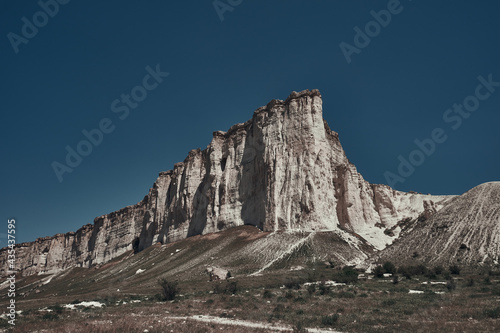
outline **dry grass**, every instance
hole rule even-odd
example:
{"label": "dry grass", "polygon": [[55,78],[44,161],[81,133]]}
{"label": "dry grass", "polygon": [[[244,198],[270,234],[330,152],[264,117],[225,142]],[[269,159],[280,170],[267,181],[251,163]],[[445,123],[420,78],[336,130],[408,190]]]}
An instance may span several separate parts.
{"label": "dry grass", "polygon": [[[390,278],[361,281],[351,286],[341,286],[317,289],[311,293],[303,287],[298,289],[279,288],[279,275],[269,275],[257,279],[238,279],[238,291],[233,295],[223,292],[213,293],[214,284],[207,284],[207,289],[191,292],[185,284],[181,292],[182,296],[171,302],[157,302],[151,297],[128,296],[120,298],[110,297],[100,300],[108,304],[102,309],[63,310],[56,319],[44,318],[44,313],[33,309],[20,315],[15,332],[131,332],[187,332],[265,332],[270,330],[201,322],[183,318],[199,315],[207,315],[219,318],[243,320],[289,327],[324,327],[346,332],[492,332],[500,331],[500,283],[496,281],[487,281],[481,276],[467,276],[456,280],[456,290],[449,291],[445,285],[421,284],[428,279],[420,277],[393,284]],[[425,294],[408,294],[409,289],[422,290]],[[325,270],[316,273],[327,278],[331,271]],[[140,303],[129,303],[132,298],[141,299]],[[128,304],[121,304],[124,299]],[[39,301],[37,309],[42,306]]]}

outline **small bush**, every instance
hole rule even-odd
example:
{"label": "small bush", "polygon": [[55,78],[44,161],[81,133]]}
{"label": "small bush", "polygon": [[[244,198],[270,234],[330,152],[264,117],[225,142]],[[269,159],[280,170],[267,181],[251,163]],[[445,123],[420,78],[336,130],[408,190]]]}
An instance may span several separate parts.
{"label": "small bush", "polygon": [[333,275],[332,278],[336,282],[349,284],[350,283],[356,283],[358,280],[358,272],[353,268],[349,266],[344,266],[342,270]]}
{"label": "small bush", "polygon": [[451,291],[455,289],[456,289],[456,285],[453,279],[449,279],[451,280],[448,280],[446,286],[449,291]]}
{"label": "small bush", "polygon": [[319,288],[320,294],[323,295],[327,295],[329,294],[331,290],[330,286],[325,284],[326,283],[321,283],[318,288]]}
{"label": "small bush", "polygon": [[471,278],[470,278],[466,281],[465,285],[468,287],[470,287],[474,286],[474,280]]}
{"label": "small bush", "polygon": [[450,273],[456,275],[460,275],[460,267],[459,267],[456,265],[451,265],[449,268]]}
{"label": "small bush", "polygon": [[426,274],[425,275],[427,278],[432,279],[436,279],[437,277],[436,272],[435,274],[434,270],[428,270]]}
{"label": "small bush", "polygon": [[433,269],[433,270],[436,275],[440,275],[444,273],[444,268],[441,266],[435,266]]}
{"label": "small bush", "polygon": [[311,284],[307,286],[307,290],[309,294],[309,295],[313,295],[316,291],[316,286],[315,284]]}
{"label": "small bush", "polygon": [[292,301],[304,304],[307,303],[306,299],[302,297],[298,296],[300,297],[297,297]]}
{"label": "small bush", "polygon": [[161,290],[161,295],[163,296],[163,300],[170,301],[175,299],[180,290],[178,286],[178,282],[174,281],[174,282],[166,280],[168,279],[163,278],[158,281],[159,286],[160,284]]}
{"label": "small bush", "polygon": [[340,298],[355,298],[355,294],[350,292],[345,291],[341,291],[337,293],[337,297]]}
{"label": "small bush", "polygon": [[52,310],[57,314],[62,314],[62,313],[64,309],[63,307],[58,304],[57,304],[53,306],[50,306],[47,308]]}
{"label": "small bush", "polygon": [[386,273],[395,274],[396,272],[396,268],[394,264],[392,262],[388,261],[383,264],[383,268],[385,272]]}
{"label": "small bush", "polygon": [[495,307],[497,308],[484,310],[484,315],[487,317],[495,319],[500,318],[500,307]]}
{"label": "small bush", "polygon": [[334,314],[326,316],[322,316],[321,321],[324,326],[334,326],[337,322],[339,318],[339,316],[336,312],[336,314]]}
{"label": "small bush", "polygon": [[291,289],[300,289],[301,285],[300,281],[297,279],[287,279],[284,284],[286,288]]}
{"label": "small bush", "polygon": [[273,313],[280,313],[284,311],[285,310],[285,306],[283,304],[279,304],[273,309]]}
{"label": "small bush", "polygon": [[426,266],[422,264],[418,264],[420,265],[414,266],[414,275],[426,275],[428,274],[428,270]]}
{"label": "small bush", "polygon": [[274,296],[272,292],[268,290],[265,290],[263,294],[263,298],[272,298]]}
{"label": "small bush", "polygon": [[231,282],[227,282],[226,289],[226,290],[228,294],[236,294],[239,290],[238,282],[236,281],[229,281]]}
{"label": "small bush", "polygon": [[3,328],[7,328],[12,326],[13,325],[9,324],[7,319],[1,318],[0,319],[0,327]]}
{"label": "small bush", "polygon": [[395,276],[394,274],[392,283],[394,284],[398,284],[399,282],[399,278],[396,274]]}
{"label": "small bush", "polygon": [[224,284],[220,282],[215,285],[214,290],[213,290],[215,294],[230,294],[228,295],[236,294],[239,290],[238,282],[233,280],[233,281],[226,280]]}
{"label": "small bush", "polygon": [[411,280],[412,275],[408,267],[407,266],[403,266],[398,268],[398,273],[405,277],[407,280]]}
{"label": "small bush", "polygon": [[45,313],[42,317],[43,320],[48,320],[53,321],[51,320],[56,320],[60,317],[56,314],[51,312],[46,312],[48,313]]}
{"label": "small bush", "polygon": [[384,273],[385,273],[385,271],[383,267],[379,265],[377,265],[374,270],[373,272],[374,276],[378,278],[382,278]]}
{"label": "small bush", "polygon": [[293,332],[296,333],[306,333],[308,332],[302,320],[300,320],[296,322],[293,327]]}
{"label": "small bush", "polygon": [[412,276],[424,275],[426,276],[428,275],[432,275],[429,271],[429,270],[425,265],[421,264],[414,266],[405,266],[399,267],[398,272],[398,273],[402,275],[406,278],[410,280]]}
{"label": "small bush", "polygon": [[382,305],[385,306],[391,306],[396,304],[396,301],[393,299],[390,299],[382,301]]}

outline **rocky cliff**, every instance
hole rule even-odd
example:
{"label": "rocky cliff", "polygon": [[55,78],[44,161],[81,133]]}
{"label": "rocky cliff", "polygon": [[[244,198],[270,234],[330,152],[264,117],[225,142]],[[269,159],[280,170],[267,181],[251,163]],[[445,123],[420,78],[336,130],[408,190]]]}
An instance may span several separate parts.
{"label": "rocky cliff", "polygon": [[400,265],[405,264],[412,264],[441,265],[445,267],[455,264],[469,268],[498,265],[500,257],[500,182],[492,182],[482,184],[455,198],[439,211],[428,218],[423,218],[407,233],[399,239],[391,246],[378,254],[375,258],[380,261],[390,260]]}
{"label": "rocky cliff", "polygon": [[[75,232],[38,239],[34,242],[17,245],[17,267],[24,275],[56,272],[72,266],[88,267],[104,263],[130,250],[140,251],[157,242],[165,243],[200,234],[211,233],[241,225],[253,225],[265,231],[305,231],[342,230],[360,236],[377,249],[381,249],[398,237],[402,221],[415,219],[429,207],[436,211],[451,198],[396,191],[385,185],[374,185],[366,182],[347,158],[340,143],[338,134],[330,129],[322,117],[322,99],[318,90],[294,92],[285,100],[274,100],[256,110],[249,121],[232,126],[227,132],[215,131],[212,140],[205,150],[192,150],[183,162],[175,164],[173,170],[161,173],[151,189],[140,203],[94,219],[94,225],[87,225]],[[8,258],[1,254],[0,262]]]}

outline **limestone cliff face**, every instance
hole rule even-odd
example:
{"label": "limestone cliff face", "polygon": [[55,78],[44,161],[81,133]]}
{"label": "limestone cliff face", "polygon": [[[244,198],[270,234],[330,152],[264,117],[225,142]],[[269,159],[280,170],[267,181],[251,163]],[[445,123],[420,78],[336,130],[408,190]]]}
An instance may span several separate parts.
{"label": "limestone cliff face", "polygon": [[[340,229],[359,234],[376,248],[381,249],[398,235],[397,223],[404,219],[414,219],[429,206],[439,209],[448,198],[398,192],[384,185],[373,185],[366,182],[346,157],[339,141],[338,134],[330,129],[322,117],[322,99],[318,90],[294,92],[284,101],[275,100],[256,110],[251,120],[231,127],[227,132],[217,131],[206,149],[192,150],[183,162],[175,164],[173,170],[162,172],[144,199],[136,205],[96,218],[93,225],[87,225],[74,233],[62,234],[19,245],[17,266],[25,275],[37,273],[53,273],[74,265],[86,267],[106,262],[132,249],[139,251],[157,242],[171,242],[195,235],[215,232],[244,224],[254,225],[265,231],[290,230],[335,230]],[[3,268],[5,257],[1,254],[0,261]]]}

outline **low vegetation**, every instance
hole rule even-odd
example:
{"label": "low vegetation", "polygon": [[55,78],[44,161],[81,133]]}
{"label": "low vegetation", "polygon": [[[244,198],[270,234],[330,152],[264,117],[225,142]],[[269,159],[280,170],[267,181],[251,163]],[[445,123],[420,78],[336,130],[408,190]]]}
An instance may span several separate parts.
{"label": "low vegetation", "polygon": [[[307,332],[309,328],[331,329],[343,332],[452,332],[500,331],[500,275],[488,272],[481,274],[458,273],[451,267],[427,267],[423,265],[398,267],[390,263],[383,263],[370,274],[362,272],[351,267],[331,264],[315,265],[294,271],[286,270],[273,271],[261,276],[237,276],[227,280],[210,282],[206,279],[198,281],[195,288],[192,282],[161,279],[157,281],[154,293],[142,294],[139,285],[134,294],[122,294],[110,291],[89,299],[81,295],[62,301],[56,298],[39,299],[35,302],[21,300],[18,306],[24,311],[18,318],[16,329],[20,332],[38,331],[57,332],[213,332],[229,331],[234,332],[269,332],[272,326],[284,327],[294,332]],[[84,301],[93,301],[101,303],[103,307],[79,306]],[[77,307],[73,310],[63,305],[72,303]],[[244,323],[258,323],[257,327],[247,327]],[[7,327],[6,322],[0,321],[0,327]]]}
{"label": "low vegetation", "polygon": [[161,297],[160,299],[167,301],[169,301],[174,300],[179,292],[178,282],[172,281],[167,281],[169,280],[163,278],[158,281],[158,283],[161,288]]}

